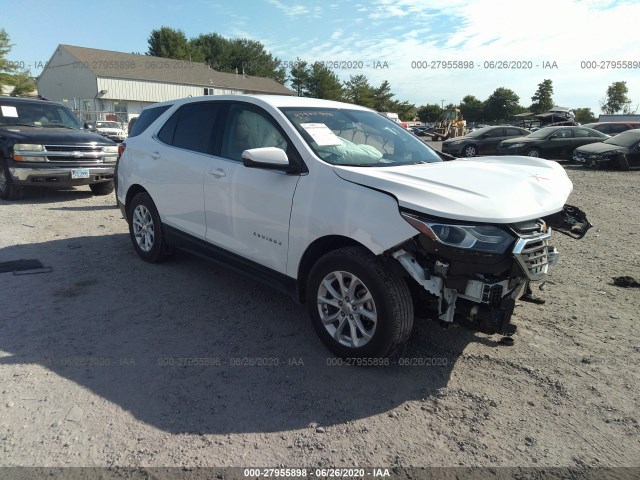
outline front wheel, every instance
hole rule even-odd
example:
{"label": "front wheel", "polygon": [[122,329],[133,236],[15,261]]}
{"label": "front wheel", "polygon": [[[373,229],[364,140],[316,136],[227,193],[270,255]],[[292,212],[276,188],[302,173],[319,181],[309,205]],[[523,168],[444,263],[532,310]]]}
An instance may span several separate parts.
{"label": "front wheel", "polygon": [[99,196],[111,194],[114,190],[114,181],[107,181],[109,182],[94,183],[89,185],[91,190],[94,195],[101,195]]}
{"label": "front wheel", "polygon": [[165,241],[161,221],[154,203],[148,193],[144,192],[136,195],[132,200],[128,210],[128,217],[130,237],[134,248],[140,257],[147,262],[154,263],[162,261],[170,255],[171,251]]}
{"label": "front wheel", "polygon": [[22,187],[14,183],[12,178],[8,170],[6,163],[0,159],[0,198],[6,200],[16,200],[20,198],[22,191]]}
{"label": "front wheel", "polygon": [[532,157],[540,157],[540,153],[538,149],[533,148],[529,150],[528,150],[526,155]]}
{"label": "front wheel", "polygon": [[330,351],[342,358],[382,358],[390,355],[409,339],[413,324],[413,304],[408,287],[404,280],[393,273],[386,264],[361,247],[347,247],[330,252],[319,260],[310,273],[307,288],[307,301],[312,322],[317,334]]}
{"label": "front wheel", "polygon": [[474,157],[478,154],[477,149],[474,145],[470,145],[466,147],[465,147],[463,152],[465,157]]}
{"label": "front wheel", "polygon": [[618,169],[622,171],[628,171],[631,169],[630,168],[627,157],[623,154],[619,154],[617,157],[615,162]]}

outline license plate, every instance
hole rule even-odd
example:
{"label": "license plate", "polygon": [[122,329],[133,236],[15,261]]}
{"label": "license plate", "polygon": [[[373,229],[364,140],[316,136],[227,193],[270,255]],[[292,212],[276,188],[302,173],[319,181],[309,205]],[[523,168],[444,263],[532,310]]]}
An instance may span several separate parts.
{"label": "license plate", "polygon": [[75,169],[71,170],[71,177],[72,179],[76,179],[89,178],[89,169],[87,168],[81,168],[79,169]]}

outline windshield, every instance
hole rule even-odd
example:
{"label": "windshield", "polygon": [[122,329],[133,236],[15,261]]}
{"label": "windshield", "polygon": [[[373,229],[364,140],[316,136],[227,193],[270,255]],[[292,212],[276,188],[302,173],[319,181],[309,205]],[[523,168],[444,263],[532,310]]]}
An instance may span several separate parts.
{"label": "windshield", "polygon": [[423,163],[442,162],[437,153],[416,137],[394,122],[374,112],[367,111],[326,108],[281,108],[283,112],[319,158],[331,164],[349,166],[378,167]]}
{"label": "windshield", "polygon": [[550,127],[545,127],[547,128],[542,128],[528,135],[527,134],[527,138],[545,138],[557,130],[556,128]]}
{"label": "windshield", "polygon": [[4,103],[0,100],[0,126],[28,126],[50,128],[59,127],[77,129],[82,128],[80,123],[70,110],[63,106],[42,102],[8,102]]}
{"label": "windshield", "polygon": [[636,129],[637,130],[630,130],[619,134],[602,142],[602,143],[625,147],[631,147],[640,141],[640,130]]}
{"label": "windshield", "polygon": [[96,124],[96,128],[110,128],[119,129],[121,128],[119,124],[115,122],[97,122]]}

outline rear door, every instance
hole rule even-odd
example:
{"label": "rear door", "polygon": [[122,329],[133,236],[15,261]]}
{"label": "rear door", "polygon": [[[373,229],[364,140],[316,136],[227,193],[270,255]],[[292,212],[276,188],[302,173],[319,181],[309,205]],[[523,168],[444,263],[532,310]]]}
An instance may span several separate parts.
{"label": "rear door", "polygon": [[286,264],[289,239],[289,224],[293,198],[299,175],[291,175],[278,171],[245,167],[242,163],[242,152],[248,149],[266,147],[276,147],[286,151],[291,161],[300,162],[299,157],[283,130],[267,111],[248,103],[232,102],[229,107],[217,157],[218,165],[213,171],[207,170],[204,183],[205,208],[207,225],[206,238],[210,243],[220,246],[247,259],[282,273],[286,273]]}
{"label": "rear door", "polygon": [[152,167],[148,174],[153,180],[148,187],[164,223],[201,239],[205,238],[206,226],[204,210],[203,178],[205,170],[216,167],[211,165],[215,160],[212,155],[213,137],[214,126],[219,119],[219,105],[212,102],[198,102],[187,104],[179,108],[167,121],[155,137],[155,148],[151,149]]}
{"label": "rear door", "polygon": [[583,145],[602,141],[606,139],[606,137],[597,135],[590,130],[589,129],[576,127],[574,129],[573,149],[577,148]]}

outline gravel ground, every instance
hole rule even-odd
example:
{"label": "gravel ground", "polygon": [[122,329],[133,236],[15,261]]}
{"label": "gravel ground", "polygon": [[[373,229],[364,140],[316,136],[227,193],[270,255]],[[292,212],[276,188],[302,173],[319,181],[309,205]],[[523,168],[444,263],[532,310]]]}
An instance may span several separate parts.
{"label": "gravel ground", "polygon": [[0,466],[180,466],[521,466],[640,466],[640,346],[639,333],[640,289],[614,287],[612,277],[627,275],[640,281],[640,172],[593,171],[566,165],[575,187],[569,202],[582,207],[596,226],[579,242],[557,234],[553,240],[564,256],[542,292],[546,305],[517,304],[515,320],[519,327],[513,347],[499,344],[498,339],[457,328],[443,330],[433,322],[418,322],[408,348],[395,365],[383,368],[361,368],[336,364],[313,333],[305,308],[264,285],[183,253],[163,265],[149,265],[138,258],[130,245],[126,224],[111,197],[92,197],[87,187],[64,191],[34,190],[19,202],[0,202],[0,261],[36,258],[53,271],[36,275],[0,275]]}

